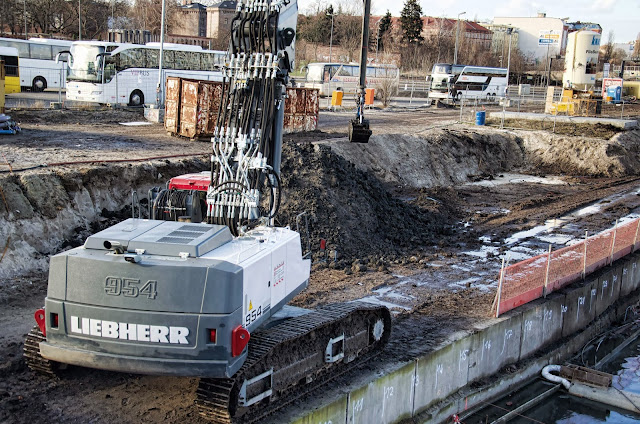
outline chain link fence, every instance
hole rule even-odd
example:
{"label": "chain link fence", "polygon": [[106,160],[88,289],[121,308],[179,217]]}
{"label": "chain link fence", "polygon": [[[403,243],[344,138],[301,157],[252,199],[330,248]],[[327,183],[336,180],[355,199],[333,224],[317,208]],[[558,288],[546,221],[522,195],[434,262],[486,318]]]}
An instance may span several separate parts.
{"label": "chain link fence", "polygon": [[[477,112],[485,111],[487,116],[486,125],[505,129],[545,130],[553,133],[560,132],[566,134],[577,133],[579,125],[587,123],[583,118],[606,118],[620,120],[637,120],[640,115],[640,102],[632,98],[628,101],[624,99],[617,101],[606,101],[602,99],[567,99],[562,97],[562,89],[557,87],[553,91],[552,98],[547,98],[547,87],[531,87],[526,93],[509,95],[505,97],[495,97],[484,99],[462,98],[457,102],[460,122],[472,124],[476,122]],[[509,87],[509,93],[518,93],[518,87]],[[600,124],[608,124],[605,120]],[[523,112],[529,115],[522,116]]]}

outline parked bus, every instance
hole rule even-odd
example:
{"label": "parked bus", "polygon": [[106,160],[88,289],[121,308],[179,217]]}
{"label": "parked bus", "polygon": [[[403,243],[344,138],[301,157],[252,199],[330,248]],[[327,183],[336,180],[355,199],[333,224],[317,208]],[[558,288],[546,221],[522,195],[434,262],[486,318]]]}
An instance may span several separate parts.
{"label": "parked bus", "polygon": [[16,93],[20,92],[19,58],[17,49],[12,47],[4,47],[0,46],[0,61],[4,61],[5,79],[5,94]]}
{"label": "parked bus", "polygon": [[[346,93],[355,93],[359,85],[359,75],[360,69],[358,64],[324,63],[309,63],[306,67],[306,81],[304,85],[307,88],[317,88],[321,96],[329,96],[333,90],[340,90]],[[382,85],[386,83],[390,83],[397,88],[399,81],[399,70],[395,65],[385,64],[378,65],[368,65],[366,72],[366,86],[373,88]]]}
{"label": "parked bus", "polygon": [[[146,45],[128,44],[94,41],[79,41],[72,44],[69,55],[66,98],[70,100],[108,104],[127,104],[131,106],[140,106],[146,102],[155,103],[158,78],[159,45],[155,44]],[[165,43],[163,59],[163,82],[169,76],[177,76],[187,78],[222,81],[222,74],[220,68],[223,63],[226,52],[206,50],[196,46],[187,46]]]}
{"label": "parked bus", "polygon": [[57,55],[62,51],[68,50],[72,43],[71,41],[51,39],[32,38],[28,40],[5,38],[0,38],[0,47],[12,47],[17,49],[20,60],[20,86],[35,91],[42,91],[47,88],[53,88],[64,87],[65,63],[57,64],[55,60]]}
{"label": "parked bus", "polygon": [[432,71],[430,76],[426,76],[429,83],[429,97],[436,99],[445,99],[449,98],[449,92],[452,84],[456,79],[465,67],[467,65],[458,65],[442,63],[437,63],[433,65]]}
{"label": "parked bus", "polygon": [[431,80],[431,90],[429,96],[430,98],[451,100],[457,101],[463,98],[486,99],[494,99],[497,97],[505,97],[507,88],[507,80],[508,72],[506,68],[483,67],[441,64],[436,64],[432,73]]}

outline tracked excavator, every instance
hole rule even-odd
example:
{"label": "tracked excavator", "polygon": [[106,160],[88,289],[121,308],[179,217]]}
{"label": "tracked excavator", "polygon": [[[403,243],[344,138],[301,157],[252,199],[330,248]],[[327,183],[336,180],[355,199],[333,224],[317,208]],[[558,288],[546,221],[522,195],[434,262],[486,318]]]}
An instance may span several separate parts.
{"label": "tracked excavator", "polygon": [[291,307],[286,304],[309,284],[310,260],[302,252],[300,233],[273,225],[281,200],[280,168],[285,87],[289,72],[293,68],[297,6],[295,0],[240,0],[233,20],[230,46],[223,70],[223,93],[212,143],[211,171],[173,177],[166,187],[149,190],[150,219],[131,218],[90,236],[83,245],[51,257],[47,294],[44,307],[35,312],[36,324],[25,340],[24,355],[29,368],[54,377],[67,365],[141,374],[200,377],[195,402],[201,415],[217,423],[257,421],[379,352],[389,339],[391,322],[387,308],[362,302],[335,304],[312,310]]}

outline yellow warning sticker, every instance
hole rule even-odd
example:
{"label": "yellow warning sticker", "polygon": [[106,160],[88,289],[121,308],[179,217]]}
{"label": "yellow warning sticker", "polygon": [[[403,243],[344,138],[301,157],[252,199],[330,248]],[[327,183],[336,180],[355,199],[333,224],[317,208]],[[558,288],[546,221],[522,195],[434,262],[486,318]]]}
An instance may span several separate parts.
{"label": "yellow warning sticker", "polygon": [[252,302],[250,301],[248,310],[251,311],[253,309],[252,304]]}

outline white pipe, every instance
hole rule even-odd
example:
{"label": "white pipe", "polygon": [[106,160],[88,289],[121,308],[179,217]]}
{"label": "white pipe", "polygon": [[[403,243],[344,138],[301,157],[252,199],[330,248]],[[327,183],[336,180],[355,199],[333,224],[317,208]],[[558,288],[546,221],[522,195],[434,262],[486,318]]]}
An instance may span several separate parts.
{"label": "white pipe", "polygon": [[571,386],[571,384],[567,379],[551,374],[551,372],[560,372],[561,368],[561,365],[548,365],[543,368],[542,372],[542,376],[548,380],[552,382],[559,383],[563,385],[568,391]]}

